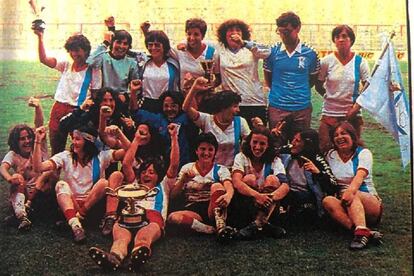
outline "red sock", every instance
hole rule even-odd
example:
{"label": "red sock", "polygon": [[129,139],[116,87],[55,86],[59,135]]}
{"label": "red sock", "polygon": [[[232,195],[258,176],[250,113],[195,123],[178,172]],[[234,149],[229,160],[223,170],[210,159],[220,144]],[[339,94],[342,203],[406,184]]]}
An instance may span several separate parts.
{"label": "red sock", "polygon": [[191,217],[186,215],[182,215],[182,217],[181,224],[186,225],[186,226],[191,227],[192,224],[194,219]]}
{"label": "red sock", "polygon": [[217,206],[216,201],[218,198],[226,193],[224,190],[218,190],[211,194],[210,201],[208,209],[208,214],[210,218],[214,218],[214,209],[218,207],[218,204]]}
{"label": "red sock", "polygon": [[64,211],[64,215],[67,221],[68,221],[72,218],[76,216],[76,210],[74,209],[68,209]]}

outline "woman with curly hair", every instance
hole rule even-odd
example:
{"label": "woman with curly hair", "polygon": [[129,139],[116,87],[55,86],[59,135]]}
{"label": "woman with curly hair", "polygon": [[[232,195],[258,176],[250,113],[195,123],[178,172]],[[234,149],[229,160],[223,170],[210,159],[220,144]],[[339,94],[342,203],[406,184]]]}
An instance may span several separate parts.
{"label": "woman with curly hair", "polygon": [[268,49],[262,49],[256,46],[250,49],[246,48],[245,41],[250,41],[251,35],[251,31],[250,26],[243,21],[238,19],[229,19],[220,24],[217,30],[217,37],[220,44],[217,48],[219,57],[220,72],[223,90],[230,90],[236,92],[241,96],[242,100],[240,104],[240,115],[246,119],[250,126],[252,126],[251,118],[259,117],[266,126],[267,121],[266,110],[266,97],[261,83],[259,79],[258,70],[258,59],[267,57],[268,53]]}

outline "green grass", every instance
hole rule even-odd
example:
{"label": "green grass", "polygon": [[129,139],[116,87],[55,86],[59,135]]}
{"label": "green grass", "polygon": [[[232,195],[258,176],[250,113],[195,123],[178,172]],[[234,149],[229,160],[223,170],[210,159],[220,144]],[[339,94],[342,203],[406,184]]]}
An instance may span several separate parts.
{"label": "green grass", "polygon": [[[289,235],[286,239],[276,240],[269,239],[251,242],[237,242],[227,246],[219,246],[213,237],[197,236],[168,236],[155,245],[151,261],[143,267],[143,274],[152,275],[198,274],[207,275],[253,274],[278,275],[341,275],[345,274],[372,275],[412,275],[412,255],[411,170],[402,171],[397,144],[385,130],[364,113],[365,124],[363,139],[374,154],[374,179],[377,189],[383,200],[385,209],[381,229],[385,236],[383,246],[373,247],[361,252],[352,252],[347,249],[351,236],[336,228],[308,226],[301,228],[296,226],[290,228]],[[109,250],[112,241],[108,238],[103,238],[96,228],[88,229],[88,240],[86,245],[76,245],[72,243],[71,233],[58,231],[46,221],[36,222],[28,234],[18,234],[16,229],[0,224],[0,275],[92,275],[102,273],[87,255],[88,247],[98,245]],[[30,95],[54,95],[59,74],[37,63],[21,62],[0,62],[0,90],[2,103],[0,107],[1,120],[0,137],[0,158],[9,150],[6,144],[8,129],[15,124],[24,122],[32,125],[34,111],[27,107],[26,100]],[[8,200],[8,184],[1,179],[0,184],[0,220],[10,213]],[[317,128],[322,98],[315,93],[313,96],[314,114],[313,126]],[[47,98],[42,101],[46,122],[53,99]],[[406,79],[407,66],[403,64],[402,71]]]}

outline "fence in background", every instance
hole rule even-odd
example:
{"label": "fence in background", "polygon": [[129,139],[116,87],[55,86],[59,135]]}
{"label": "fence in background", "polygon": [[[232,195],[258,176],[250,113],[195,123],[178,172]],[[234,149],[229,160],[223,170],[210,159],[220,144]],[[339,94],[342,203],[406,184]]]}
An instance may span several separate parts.
{"label": "fence in background", "polygon": [[[355,51],[362,52],[379,51],[381,48],[381,41],[380,34],[387,33],[394,29],[396,35],[393,40],[397,51],[406,52],[407,46],[407,32],[406,25],[390,26],[392,25],[351,25],[356,34],[356,41],[353,47]],[[48,50],[57,50],[62,48],[68,36],[76,32],[81,32],[87,36],[93,45],[96,45],[102,41],[102,35],[105,29],[102,23],[47,23],[46,28],[45,43]],[[37,46],[37,41],[29,26],[19,23],[0,23],[0,49],[2,52],[15,50],[22,51],[33,51]],[[331,31],[335,25],[333,24],[303,24],[300,33],[301,40],[310,43],[316,50],[325,51],[333,50],[333,44],[331,41]],[[256,41],[266,44],[272,44],[279,39],[275,32],[276,28],[275,23],[251,23],[252,38]],[[160,29],[165,31],[170,39],[172,44],[185,40],[184,23],[152,23],[152,29]],[[125,29],[129,31],[133,38],[133,48],[138,49],[144,49],[144,39],[138,27],[132,28],[130,23],[117,23],[117,29]],[[207,40],[216,40],[215,34],[218,24],[212,23],[208,26],[206,37]]]}

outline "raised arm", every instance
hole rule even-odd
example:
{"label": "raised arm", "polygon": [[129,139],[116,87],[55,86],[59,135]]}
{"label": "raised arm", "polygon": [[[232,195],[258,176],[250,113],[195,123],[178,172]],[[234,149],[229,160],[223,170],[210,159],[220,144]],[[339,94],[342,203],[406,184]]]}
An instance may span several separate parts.
{"label": "raised arm", "polygon": [[35,172],[42,172],[46,171],[55,170],[56,169],[56,165],[53,161],[49,160],[48,160],[42,162],[42,151],[41,147],[46,136],[46,130],[43,126],[36,129],[35,134],[34,148],[33,155],[33,168]]}
{"label": "raised arm", "polygon": [[178,140],[178,125],[172,123],[168,125],[168,131],[171,138],[171,147],[170,158],[170,162],[169,166],[167,170],[167,177],[170,178],[174,178],[177,176],[179,168],[180,156],[180,152]]}
{"label": "raised arm", "polygon": [[34,30],[34,32],[38,37],[38,53],[40,62],[47,66],[51,68],[55,68],[57,63],[57,62],[56,58],[47,56],[45,50],[43,38],[44,32],[39,30]]}
{"label": "raised arm", "polygon": [[105,128],[103,137],[106,144],[111,147],[111,148],[128,150],[129,147],[131,143],[129,140],[118,126],[114,125],[111,125]]}
{"label": "raised arm", "polygon": [[137,110],[138,110],[139,106],[138,105],[138,94],[142,93],[141,92],[142,84],[141,80],[137,79],[130,81],[130,105],[129,107],[131,111],[131,114]]}
{"label": "raised arm", "polygon": [[208,80],[203,77],[198,77],[194,82],[190,90],[185,98],[182,109],[183,109],[183,111],[187,113],[191,120],[195,120],[199,117],[199,113],[193,106],[194,97],[198,91],[202,91],[206,90],[207,87],[208,89]]}
{"label": "raised arm", "polygon": [[133,169],[133,164],[135,159],[135,155],[137,151],[138,150],[142,135],[138,129],[137,130],[134,137],[134,138],[125,154],[122,164],[122,171],[125,177],[126,181],[130,182],[134,181],[135,175],[135,173]]}
{"label": "raised arm", "polygon": [[44,125],[44,118],[42,109],[40,104],[40,100],[36,98],[32,97],[31,97],[28,102],[28,104],[30,107],[34,107],[35,109],[34,123],[35,127],[36,128],[40,127]]}

